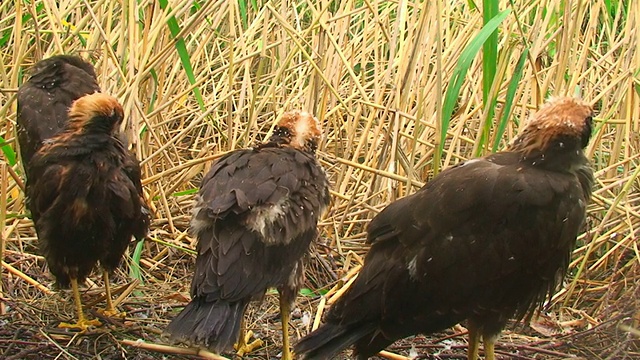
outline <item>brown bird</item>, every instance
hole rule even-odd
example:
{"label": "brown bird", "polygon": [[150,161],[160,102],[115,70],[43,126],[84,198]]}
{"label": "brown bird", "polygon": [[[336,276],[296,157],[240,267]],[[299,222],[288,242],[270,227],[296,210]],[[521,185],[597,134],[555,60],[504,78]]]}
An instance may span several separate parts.
{"label": "brown bird", "polygon": [[308,253],[311,242],[318,236],[317,222],[329,202],[328,181],[322,168],[314,156],[321,133],[319,122],[310,113],[294,111],[284,114],[269,141],[251,149],[234,150],[219,159],[204,178],[196,198],[191,223],[191,232],[198,238],[196,268],[191,287],[192,300],[168,326],[167,331],[172,339],[207,348],[218,353],[230,349],[239,337],[237,348],[240,355],[251,351],[262,343],[258,340],[250,345],[244,330],[243,316],[249,302],[263,297],[267,288],[276,287],[280,295],[280,307],[283,337],[283,359],[291,359],[288,335],[288,324],[291,306],[303,281],[303,256]]}
{"label": "brown bird", "polygon": [[529,319],[554,292],[566,271],[577,236],[584,222],[593,182],[593,173],[583,151],[590,139],[593,111],[587,103],[571,98],[554,98],[541,108],[508,150],[463,162],[442,172],[417,192],[390,204],[369,223],[367,239],[371,246],[357,279],[326,315],[325,324],[302,339],[295,347],[295,352],[307,359],[328,359],[353,344],[358,358],[368,358],[399,339],[415,334],[436,332],[466,320],[469,331],[468,359],[477,359],[479,338],[483,336],[485,357],[494,360],[494,342],[510,318]]}
{"label": "brown bird", "polygon": [[115,98],[100,93],[81,97],[73,103],[69,111],[68,122],[60,133],[47,140],[33,156],[27,165],[29,175],[26,183],[27,205],[31,212],[38,236],[40,249],[58,285],[63,288],[72,287],[79,320],[74,324],[61,323],[61,327],[77,328],[84,330],[91,325],[99,325],[99,321],[86,319],[83,313],[78,286],[99,263],[103,271],[107,304],[104,314],[110,316],[118,314],[111,301],[109,276],[119,264],[122,256],[133,236],[142,240],[148,229],[149,221],[141,186],[141,173],[139,164],[118,137],[119,127],[123,120],[123,109]]}
{"label": "brown bird", "polygon": [[22,162],[27,176],[29,175],[27,165],[32,157],[41,146],[44,141],[55,135],[64,128],[68,120],[68,110],[72,103],[80,97],[100,91],[93,66],[78,57],[66,55],[58,55],[40,61],[33,66],[31,78],[19,88],[17,99],[17,135]]}

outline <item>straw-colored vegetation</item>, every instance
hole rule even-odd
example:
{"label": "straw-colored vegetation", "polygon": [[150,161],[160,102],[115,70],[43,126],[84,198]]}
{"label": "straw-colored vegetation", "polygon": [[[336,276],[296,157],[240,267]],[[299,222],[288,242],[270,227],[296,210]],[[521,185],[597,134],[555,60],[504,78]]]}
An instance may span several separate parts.
{"label": "straw-colored vegetation", "polygon": [[[585,234],[580,237],[566,282],[548,308],[565,329],[538,342],[517,328],[503,338],[502,354],[520,350],[521,358],[555,358],[572,353],[590,358],[638,356],[637,329],[640,288],[640,253],[637,229],[640,225],[639,171],[640,89],[640,2],[611,0],[515,0],[485,3],[485,14],[497,14],[497,19],[483,18],[482,1],[290,0],[188,1],[20,0],[0,2],[0,131],[2,150],[0,169],[2,244],[0,356],[28,357],[39,351],[73,359],[88,356],[146,358],[155,356],[153,352],[138,353],[118,341],[140,337],[161,343],[157,336],[187,296],[195,241],[187,232],[191,201],[201,178],[213,159],[229,150],[249,146],[265,138],[284,111],[298,107],[312,112],[322,121],[325,134],[318,154],[331,179],[333,201],[321,224],[322,238],[308,269],[308,287],[297,303],[314,318],[319,295],[334,287],[357,266],[367,248],[363,229],[368,220],[389,202],[410,193],[440,170],[465,159],[503,148],[522,127],[529,115],[550,95],[577,95],[594,103],[599,114],[588,153],[596,170],[597,181]],[[143,184],[155,214],[150,239],[132,247],[120,277],[120,285],[137,278],[123,304],[139,327],[100,334],[103,347],[53,331],[55,322],[74,315],[67,294],[47,294],[51,281],[43,262],[36,254],[36,236],[25,210],[21,164],[15,144],[16,90],[27,78],[29,67],[42,58],[61,53],[78,54],[94,62],[102,90],[119,98],[126,111],[126,130],[143,167]],[[255,357],[270,358],[278,354],[279,334],[265,327],[277,310],[267,302],[253,313],[252,324],[271,344]],[[547,346],[555,335],[573,346]],[[444,349],[435,345],[419,348],[421,355]],[[529,348],[507,346],[518,339]],[[297,319],[300,333],[308,327]],[[452,346],[454,353],[463,354],[465,350]]]}

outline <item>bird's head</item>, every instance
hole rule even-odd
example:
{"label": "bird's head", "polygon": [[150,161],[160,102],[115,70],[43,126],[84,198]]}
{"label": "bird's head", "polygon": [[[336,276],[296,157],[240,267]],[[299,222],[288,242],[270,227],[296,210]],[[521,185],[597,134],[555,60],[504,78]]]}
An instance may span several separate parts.
{"label": "bird's head", "polygon": [[318,143],[322,133],[319,121],[313,116],[310,113],[298,110],[294,110],[284,114],[282,118],[278,123],[270,140],[272,142],[301,150],[313,152],[317,149]]}
{"label": "bird's head", "polygon": [[582,151],[587,145],[590,139],[592,130],[592,119],[594,112],[590,104],[572,97],[555,97],[550,99],[533,117],[522,132],[513,142],[509,150],[523,153],[523,159],[544,162],[550,155],[553,159],[559,154],[582,155]]}
{"label": "bird's head", "polygon": [[118,100],[111,96],[101,93],[96,93],[84,96],[76,100],[69,109],[69,122],[68,126],[72,131],[95,132],[114,134],[118,131],[119,127],[123,120],[123,109]]}

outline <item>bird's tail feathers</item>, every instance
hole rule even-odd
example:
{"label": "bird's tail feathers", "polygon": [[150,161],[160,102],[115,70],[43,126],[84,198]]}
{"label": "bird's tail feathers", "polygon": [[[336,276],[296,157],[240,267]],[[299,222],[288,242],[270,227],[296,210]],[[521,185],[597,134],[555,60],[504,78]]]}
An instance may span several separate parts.
{"label": "bird's tail feathers", "polygon": [[354,326],[346,326],[327,323],[301,339],[294,347],[294,352],[302,358],[308,360],[315,359],[320,360],[333,358],[342,351],[367,335],[373,332],[375,328],[374,324],[357,324]]}
{"label": "bird's tail feathers", "polygon": [[201,346],[217,353],[232,349],[233,344],[237,341],[241,328],[242,318],[247,305],[247,301],[234,302],[230,303],[221,301],[209,302],[202,298],[194,298],[171,322],[166,329],[169,338],[175,341],[184,343],[194,346]]}

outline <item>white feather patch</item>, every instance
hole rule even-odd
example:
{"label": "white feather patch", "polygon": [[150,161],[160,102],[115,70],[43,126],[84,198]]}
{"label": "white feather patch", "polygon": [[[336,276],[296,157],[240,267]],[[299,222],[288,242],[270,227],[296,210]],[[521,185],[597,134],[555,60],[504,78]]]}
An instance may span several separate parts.
{"label": "white feather patch", "polygon": [[266,244],[274,243],[279,243],[281,239],[272,239],[270,234],[275,233],[269,229],[278,219],[283,217],[289,205],[287,199],[281,199],[278,203],[271,205],[257,207],[252,209],[246,220],[246,224],[248,228],[261,234]]}

